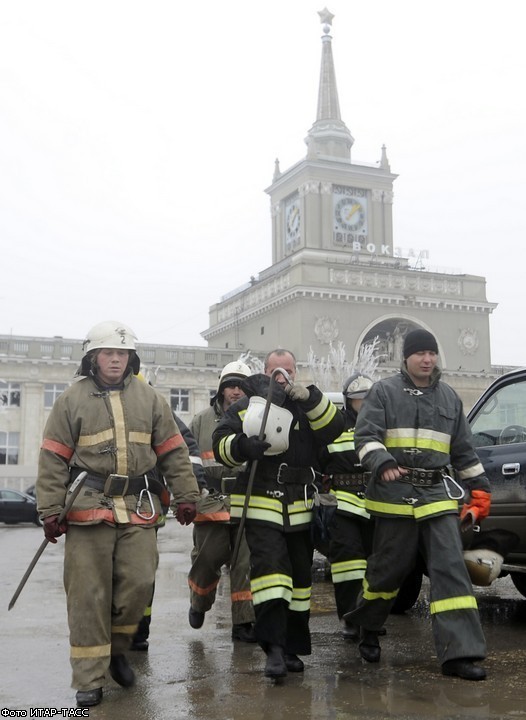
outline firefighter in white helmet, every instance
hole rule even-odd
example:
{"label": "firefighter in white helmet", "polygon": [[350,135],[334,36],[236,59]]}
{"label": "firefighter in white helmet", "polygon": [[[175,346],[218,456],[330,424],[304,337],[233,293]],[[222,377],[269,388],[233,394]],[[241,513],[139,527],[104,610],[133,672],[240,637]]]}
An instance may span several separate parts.
{"label": "firefighter in white helmet", "polygon": [[[200,449],[203,466],[206,476],[208,493],[198,502],[193,534],[192,564],[188,577],[190,596],[189,623],[195,629],[202,627],[206,613],[214,603],[223,565],[228,565],[235,545],[237,528],[230,520],[230,495],[231,487],[237,473],[231,469],[225,467],[215,460],[212,447],[212,433],[227,409],[245,394],[241,387],[241,382],[252,374],[249,366],[239,360],[226,365],[221,372],[217,391],[211,400],[210,406],[196,415],[190,423],[190,429]],[[243,538],[237,561],[230,569],[230,585],[232,628],[232,640],[255,643],[254,624],[255,618],[249,576],[249,549]]]}
{"label": "firefighter in white helmet", "polygon": [[[363,373],[355,372],[346,380],[343,386],[344,407],[342,411],[345,421],[345,430],[338,438],[324,448],[320,454],[320,464],[323,475],[323,489],[335,495],[338,502],[336,511],[329,527],[330,538],[328,548],[319,548],[329,559],[338,617],[341,621],[344,614],[354,608],[363,580],[367,563],[366,559],[372,548],[373,522],[365,507],[365,495],[364,468],[361,464],[354,446],[354,429],[358,415],[364,400],[373,385],[372,379]],[[358,640],[359,629],[350,622],[343,621],[342,634],[345,639]]]}
{"label": "firefighter in white helmet", "polygon": [[[193,521],[199,491],[185,443],[177,427],[168,403],[150,386],[137,378],[139,367],[135,335],[129,327],[117,321],[106,321],[95,326],[87,335],[78,379],[55,402],[46,425],[40,453],[36,491],[39,512],[43,520],[45,537],[52,542],[65,532],[64,583],[67,596],[72,686],[77,689],[76,699],[78,707],[89,707],[101,703],[107,673],[124,688],[134,684],[134,674],[125,656],[150,598],[158,560],[155,528],[164,504],[171,504],[179,523],[186,525]],[[84,470],[89,473],[64,522],[57,522],[65,503],[68,487]],[[173,498],[159,479],[158,471],[163,475]]]}

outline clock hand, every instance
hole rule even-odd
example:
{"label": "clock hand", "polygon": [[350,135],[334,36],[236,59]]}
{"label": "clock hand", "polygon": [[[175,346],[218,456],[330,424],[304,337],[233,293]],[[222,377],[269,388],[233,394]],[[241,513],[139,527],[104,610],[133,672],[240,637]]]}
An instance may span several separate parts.
{"label": "clock hand", "polygon": [[346,215],[346,219],[347,221],[361,208],[360,204],[356,203],[352,208],[350,208]]}

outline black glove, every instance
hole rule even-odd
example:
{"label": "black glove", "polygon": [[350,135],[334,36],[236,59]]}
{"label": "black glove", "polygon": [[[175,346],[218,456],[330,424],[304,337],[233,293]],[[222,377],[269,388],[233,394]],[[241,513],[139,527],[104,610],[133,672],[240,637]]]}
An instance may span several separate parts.
{"label": "black glove", "polygon": [[238,448],[243,457],[251,461],[260,460],[264,457],[264,451],[271,447],[271,444],[263,440],[259,440],[257,436],[246,437],[243,433],[238,440]]}
{"label": "black glove", "polygon": [[196,515],[196,503],[179,503],[176,507],[176,513],[175,513],[177,521],[182,525],[188,525],[192,523]]}
{"label": "black glove", "polygon": [[57,542],[56,538],[67,532],[68,526],[66,521],[58,522],[59,515],[52,515],[43,519],[44,533],[47,540],[52,543],[56,543]]}

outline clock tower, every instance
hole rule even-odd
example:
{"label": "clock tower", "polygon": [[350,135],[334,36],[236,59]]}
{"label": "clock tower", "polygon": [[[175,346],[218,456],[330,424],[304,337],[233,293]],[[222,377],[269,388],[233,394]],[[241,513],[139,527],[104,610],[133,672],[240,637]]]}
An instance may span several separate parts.
{"label": "clock tower", "polygon": [[341,118],[332,50],[331,24],[334,16],[326,9],[319,13],[323,27],[321,68],[316,119],[306,138],[307,157],[281,174],[277,161],[272,185],[266,191],[271,197],[273,263],[277,262],[304,249],[341,252],[347,255],[389,256],[393,254],[392,210],[393,182],[397,176],[391,173],[384,146],[380,161],[373,164],[352,164],[351,151],[354,139]]}
{"label": "clock tower", "polygon": [[304,365],[309,357],[322,358],[343,345],[349,362],[357,357],[363,345],[376,339],[381,369],[390,374],[400,367],[403,338],[412,328],[425,328],[437,337],[442,368],[481,373],[490,366],[489,337],[489,315],[496,306],[486,300],[485,279],[481,277],[427,269],[393,247],[393,185],[398,175],[392,174],[384,145],[375,163],[353,162],[354,138],[341,118],[330,34],[333,16],[326,8],[319,13],[323,29],[321,63],[316,119],[306,136],[307,156],[282,172],[276,159],[272,183],[266,190],[270,198],[272,247],[272,265],[255,276],[245,285],[230,292],[209,309],[210,328],[201,334],[212,346],[264,352],[276,347],[288,347]]}

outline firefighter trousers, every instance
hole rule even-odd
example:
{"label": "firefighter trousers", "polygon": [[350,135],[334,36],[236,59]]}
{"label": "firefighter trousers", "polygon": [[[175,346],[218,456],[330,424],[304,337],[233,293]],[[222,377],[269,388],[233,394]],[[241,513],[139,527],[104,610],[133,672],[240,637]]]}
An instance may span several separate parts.
{"label": "firefighter trousers", "polygon": [[[194,544],[191,554],[192,565],[188,575],[188,582],[190,589],[190,604],[195,611],[207,613],[214,603],[223,565],[229,565],[237,536],[238,524],[211,521],[194,524],[193,537]],[[230,585],[232,625],[254,623],[255,618],[250,587],[250,555],[244,535],[239,548],[237,561],[234,567],[230,567]]]}
{"label": "firefighter trousers", "polygon": [[359,517],[350,513],[336,512],[332,520],[330,527],[329,559],[338,617],[341,619],[344,614],[354,608],[361,588],[367,564],[367,557],[371,550],[373,533],[374,521]]}
{"label": "firefighter trousers", "polygon": [[268,524],[263,525],[247,520],[246,527],[246,536],[251,556],[251,584],[256,617],[255,630],[257,642],[266,653],[269,645],[280,645],[288,654],[307,655],[311,653],[311,641],[309,628],[313,551],[310,529],[292,532],[284,532],[281,527]]}
{"label": "firefighter trousers", "polygon": [[68,623],[70,634],[70,658],[72,669],[72,687],[81,690],[90,690],[103,686],[111,655],[123,654],[128,650],[145,608],[150,600],[158,562],[158,553],[155,528],[129,525],[114,526],[102,523],[94,525],[70,525],[66,537],[64,563],[64,584],[67,596]]}
{"label": "firefighter trousers", "polygon": [[471,582],[465,565],[457,515],[449,514],[426,519],[417,523],[411,518],[375,518],[373,553],[369,556],[363,588],[358,599],[357,608],[348,619],[370,630],[379,630],[386,620],[397,593],[406,576],[414,567],[419,548],[423,554],[430,582],[430,609],[436,653],[440,663],[459,658],[484,659],[486,652],[486,645]]}

